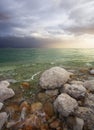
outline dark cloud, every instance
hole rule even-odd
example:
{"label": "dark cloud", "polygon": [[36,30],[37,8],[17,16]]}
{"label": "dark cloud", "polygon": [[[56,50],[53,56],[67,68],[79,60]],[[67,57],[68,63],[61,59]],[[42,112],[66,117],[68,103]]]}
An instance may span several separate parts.
{"label": "dark cloud", "polygon": [[34,47],[32,48],[39,47],[37,48],[41,47],[46,48],[44,47],[49,47],[51,43],[52,45],[58,42],[58,38],[56,41],[56,39],[52,39],[44,38],[46,39],[41,38],[27,37],[12,37],[6,36],[8,37],[0,37],[0,49],[2,47],[3,48],[7,48],[5,47],[12,48],[27,48]]}
{"label": "dark cloud", "polygon": [[0,0],[0,36],[13,36],[20,37],[24,36],[25,37],[29,36],[37,38],[44,38],[47,40],[46,38],[52,39],[50,38],[56,38],[54,39],[60,38],[63,40],[64,37],[68,36],[68,38],[73,35],[79,35],[90,34],[94,35],[94,14],[93,16],[94,8],[94,0],[79,0],[81,1],[73,0],[40,0],[42,1],[36,0]]}
{"label": "dark cloud", "polygon": [[9,19],[11,18],[7,15],[3,13],[0,13],[0,21],[5,21]]}

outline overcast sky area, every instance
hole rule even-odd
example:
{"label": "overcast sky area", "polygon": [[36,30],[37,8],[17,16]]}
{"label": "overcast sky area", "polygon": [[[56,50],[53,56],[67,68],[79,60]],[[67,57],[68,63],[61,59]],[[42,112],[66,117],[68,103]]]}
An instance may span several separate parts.
{"label": "overcast sky area", "polygon": [[[45,47],[66,48],[64,47],[71,48],[94,48],[94,0],[0,0],[0,44],[6,44],[3,46],[12,46],[3,42],[6,37],[12,37],[12,41],[18,38],[19,40],[25,39],[24,42],[27,38],[27,42],[23,43],[26,47],[28,46],[33,47],[33,45],[37,46],[38,47]],[[16,42],[14,42],[14,43],[16,47]],[[11,42],[11,39],[10,41],[7,42]],[[28,38],[29,39],[29,43],[28,40]],[[3,36],[3,41],[2,39]],[[22,46],[22,42],[21,45]]]}

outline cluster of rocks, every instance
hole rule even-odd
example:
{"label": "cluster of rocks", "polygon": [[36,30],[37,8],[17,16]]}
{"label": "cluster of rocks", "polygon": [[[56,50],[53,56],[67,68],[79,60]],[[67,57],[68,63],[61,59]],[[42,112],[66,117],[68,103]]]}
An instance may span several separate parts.
{"label": "cluster of rocks", "polygon": [[[9,98],[13,97],[15,95],[14,91],[10,88],[7,87],[10,85],[9,82],[5,81],[1,81],[0,84],[0,110],[1,110],[4,104],[4,101],[8,99]],[[0,115],[0,130],[1,130],[3,126],[7,121],[8,116],[6,112],[1,112]]]}
{"label": "cluster of rocks", "polygon": [[[35,102],[23,100],[17,101],[16,100],[17,104],[15,102],[11,104],[7,107],[5,108],[6,112],[1,112],[0,115],[0,130],[94,130],[94,80],[90,80],[84,81],[73,80],[72,78],[75,72],[71,73],[72,71],[69,72],[63,68],[59,67],[54,67],[48,70],[47,70],[41,75],[38,88],[39,86],[42,90],[33,98],[35,98]],[[15,95],[14,91],[10,88],[8,88],[10,84],[6,81],[1,81],[0,84],[0,109],[2,109],[4,101],[9,98],[13,97]],[[25,82],[21,85],[26,89],[30,88],[29,84]]]}
{"label": "cluster of rocks", "polygon": [[83,130],[81,129],[88,130],[94,130],[94,94],[94,80],[90,80],[82,82],[83,81],[71,81],[70,79],[70,75],[72,75],[72,73],[70,73],[64,69],[59,67],[54,67],[50,69],[45,71],[42,75],[40,79],[40,85],[44,90],[45,88],[45,93],[51,95],[56,95],[57,93],[57,96],[54,102],[53,103],[56,114],[60,115],[59,116],[59,119],[63,120],[66,119],[66,124],[67,130]]}

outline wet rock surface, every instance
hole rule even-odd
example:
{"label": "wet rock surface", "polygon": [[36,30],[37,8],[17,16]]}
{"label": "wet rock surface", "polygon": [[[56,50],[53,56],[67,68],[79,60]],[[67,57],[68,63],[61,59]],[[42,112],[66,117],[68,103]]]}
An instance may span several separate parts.
{"label": "wet rock surface", "polygon": [[38,88],[37,89],[29,84],[31,83],[26,81],[22,82],[16,82],[16,87],[16,88],[13,87],[15,83],[6,81],[0,81],[0,92],[3,90],[8,90],[6,91],[12,90],[15,94],[16,95],[10,96],[6,97],[6,94],[3,93],[1,97],[0,108],[0,130],[94,130],[94,80],[89,80],[88,76],[89,77],[94,78],[94,76],[89,73],[89,69],[82,69],[71,71],[69,72],[73,72],[73,75],[69,78],[70,74],[68,71],[63,68],[59,67],[54,67],[50,69],[45,71],[40,77],[40,82],[39,80],[40,85],[36,86]]}

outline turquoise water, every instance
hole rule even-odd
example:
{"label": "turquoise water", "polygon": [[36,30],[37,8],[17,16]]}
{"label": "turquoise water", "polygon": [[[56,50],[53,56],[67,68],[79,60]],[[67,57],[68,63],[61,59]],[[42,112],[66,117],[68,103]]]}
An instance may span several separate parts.
{"label": "turquoise water", "polygon": [[61,63],[66,66],[94,66],[94,49],[0,49],[0,66],[10,64],[10,65],[14,64],[18,65],[19,64],[25,64],[32,63],[30,64],[41,63],[53,63],[51,64],[57,63]]}

